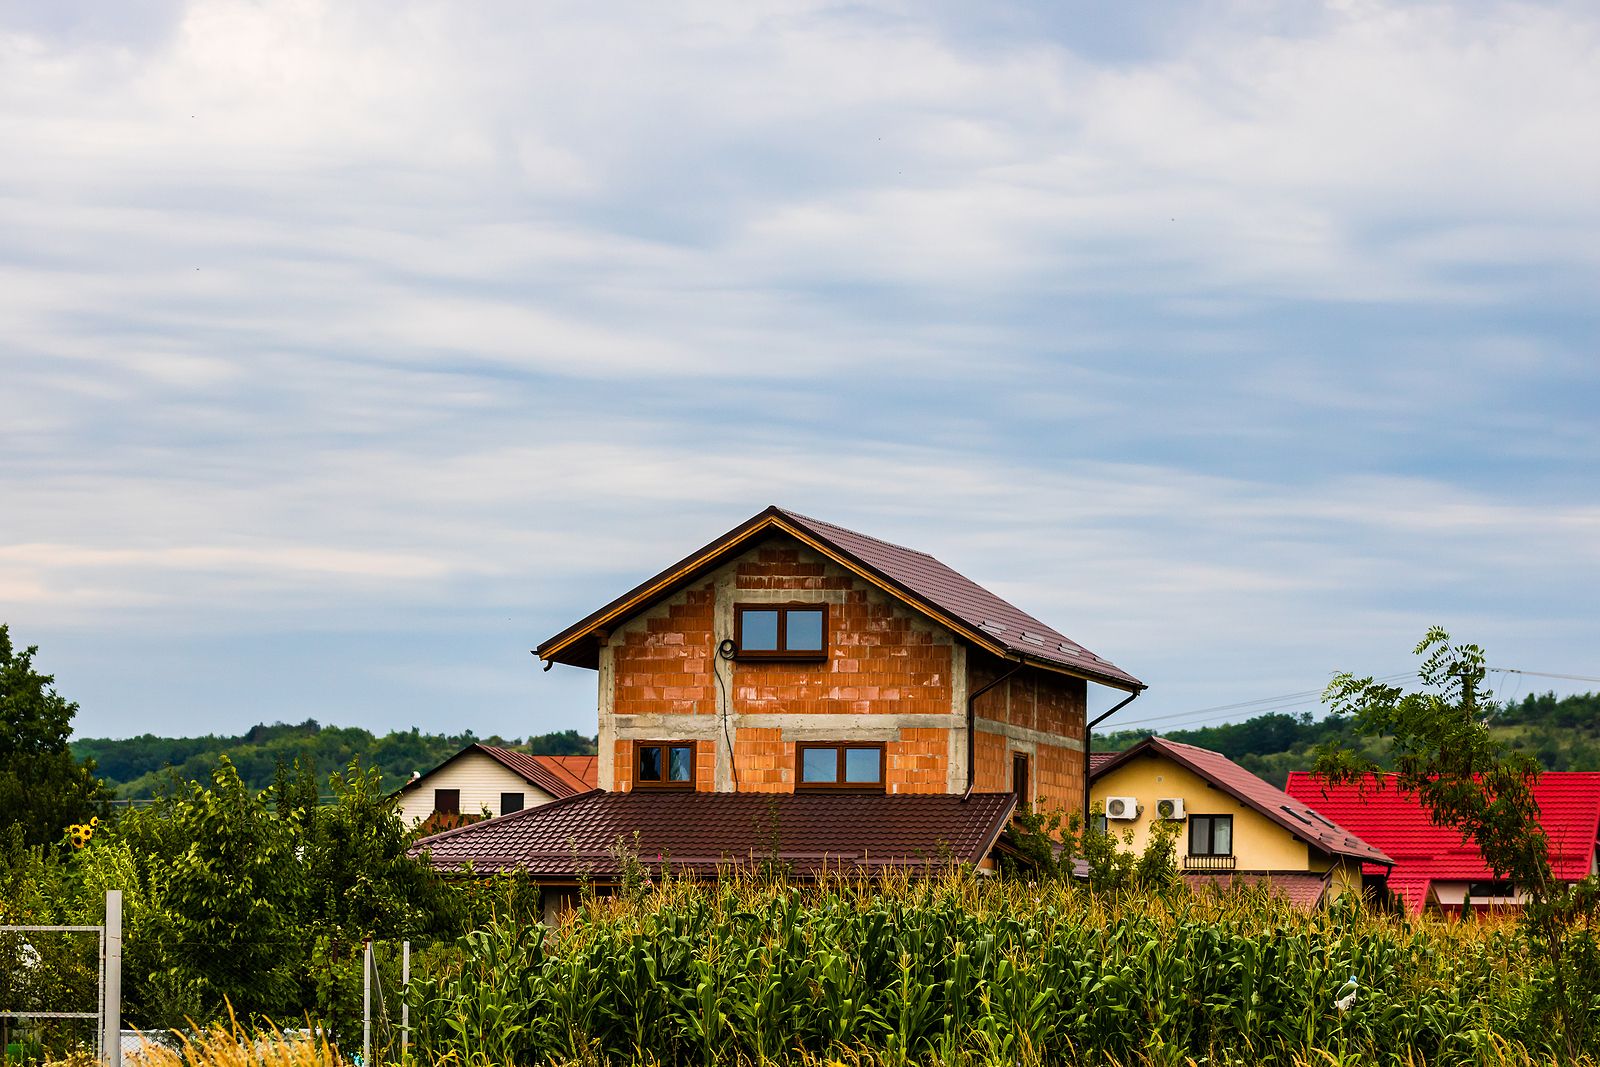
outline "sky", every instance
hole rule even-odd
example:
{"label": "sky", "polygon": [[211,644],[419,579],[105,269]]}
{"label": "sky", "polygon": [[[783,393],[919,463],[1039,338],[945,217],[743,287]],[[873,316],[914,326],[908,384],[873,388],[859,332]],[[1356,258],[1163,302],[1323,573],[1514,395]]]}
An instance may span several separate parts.
{"label": "sky", "polygon": [[[0,0],[0,619],[78,705],[81,735],[237,733],[262,720],[518,736],[595,725],[595,675],[568,667],[540,674],[531,647],[772,503],[930,552],[1142,679],[1150,690],[1109,724],[1193,725],[1275,708],[1309,712],[1333,672],[1402,673],[1429,624],[1485,646],[1492,666],[1600,678],[1600,9],[1591,4],[1173,3],[493,3]],[[1600,689],[1587,681],[1496,673],[1501,696]]]}

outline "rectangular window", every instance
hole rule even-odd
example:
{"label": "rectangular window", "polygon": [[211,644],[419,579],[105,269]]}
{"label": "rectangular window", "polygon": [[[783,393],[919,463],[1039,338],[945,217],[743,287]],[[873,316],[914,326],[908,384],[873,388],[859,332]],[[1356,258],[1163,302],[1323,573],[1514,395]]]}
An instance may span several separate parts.
{"label": "rectangular window", "polygon": [[460,789],[435,789],[434,813],[455,815],[460,813]]}
{"label": "rectangular window", "polygon": [[796,746],[797,773],[795,786],[799,790],[837,790],[882,791],[884,786],[884,753],[883,744],[801,743]]}
{"label": "rectangular window", "polygon": [[1016,804],[1019,811],[1027,809],[1031,803],[1029,776],[1029,758],[1026,753],[1014,752],[1012,756],[1012,767],[1013,791],[1016,796]]}
{"label": "rectangular window", "polygon": [[505,815],[524,809],[524,792],[502,792],[500,799],[500,814]]}
{"label": "rectangular window", "polygon": [[735,605],[735,642],[737,646],[737,656],[742,659],[823,660],[827,658],[827,604],[786,604],[782,605]]}
{"label": "rectangular window", "polygon": [[695,745],[691,742],[635,742],[635,784],[636,788],[693,789],[695,784]]}
{"label": "rectangular window", "polygon": [[1232,856],[1232,829],[1233,817],[1229,815],[1190,815],[1189,820],[1189,856]]}

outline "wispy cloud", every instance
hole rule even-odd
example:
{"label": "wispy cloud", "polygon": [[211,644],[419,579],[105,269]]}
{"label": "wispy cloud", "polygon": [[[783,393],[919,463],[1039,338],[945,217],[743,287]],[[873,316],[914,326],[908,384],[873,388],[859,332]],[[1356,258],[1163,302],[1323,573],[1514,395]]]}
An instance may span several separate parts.
{"label": "wispy cloud", "polygon": [[[1329,669],[1398,662],[1422,624],[1456,620],[1505,652],[1598,674],[1585,592],[1598,584],[1596,362],[1600,163],[1599,19],[1586,5],[1344,3],[1287,15],[1239,2],[1113,13],[1092,8],[700,3],[685,8],[150,0],[136,5],[0,5],[0,233],[0,604],[23,640],[40,640],[91,730],[163,729],[280,713],[514,732],[586,723],[593,680],[530,677],[526,647],[767,502],[781,502],[935,551],[1154,683],[1149,705],[1176,709],[1316,685]],[[451,671],[473,676],[466,707],[450,694]]]}

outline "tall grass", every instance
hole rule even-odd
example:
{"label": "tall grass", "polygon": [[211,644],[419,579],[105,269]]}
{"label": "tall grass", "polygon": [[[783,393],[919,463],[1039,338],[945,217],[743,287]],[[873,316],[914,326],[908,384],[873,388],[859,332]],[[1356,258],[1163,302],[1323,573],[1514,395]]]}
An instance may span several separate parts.
{"label": "tall grass", "polygon": [[[1538,1011],[1544,972],[1513,924],[1403,920],[1344,907],[1307,915],[1266,894],[1096,897],[1064,885],[951,877],[939,881],[793,886],[738,879],[711,885],[671,881],[629,899],[590,900],[556,930],[499,923],[425,959],[410,994],[421,1061],[466,1063],[641,1062],[668,1065],[838,1061],[858,1064],[1269,1063],[1501,1064],[1551,1061],[1558,1044]],[[1361,988],[1347,1012],[1333,1006],[1337,992],[1353,975]]]}

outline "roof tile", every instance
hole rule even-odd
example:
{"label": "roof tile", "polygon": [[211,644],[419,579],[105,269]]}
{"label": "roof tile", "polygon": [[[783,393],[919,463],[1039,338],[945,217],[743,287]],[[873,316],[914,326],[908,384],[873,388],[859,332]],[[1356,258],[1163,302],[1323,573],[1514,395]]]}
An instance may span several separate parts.
{"label": "roof tile", "polygon": [[722,866],[756,863],[772,859],[801,871],[840,866],[863,868],[940,866],[952,861],[975,863],[985,856],[1006,825],[1015,802],[1013,794],[931,795],[781,794],[637,791],[622,793],[594,791],[422,839],[413,846],[413,855],[426,853],[435,869],[457,872],[470,863],[475,872],[517,871],[552,877],[613,877],[621,873],[617,843],[636,851],[641,862],[704,875],[715,874]]}

